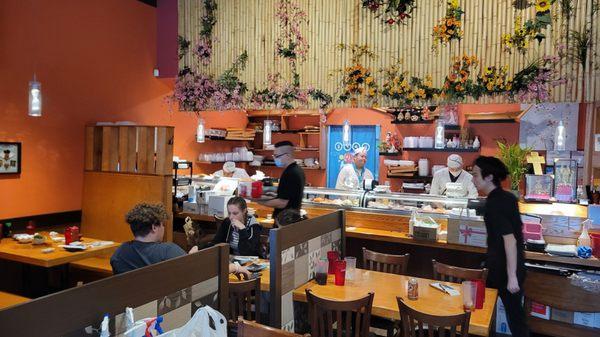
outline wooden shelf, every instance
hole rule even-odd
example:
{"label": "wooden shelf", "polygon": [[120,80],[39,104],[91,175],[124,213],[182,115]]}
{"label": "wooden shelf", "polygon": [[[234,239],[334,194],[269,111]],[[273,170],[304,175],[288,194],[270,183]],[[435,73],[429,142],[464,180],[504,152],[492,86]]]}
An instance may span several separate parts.
{"label": "wooden shelf", "polygon": [[422,152],[470,152],[474,153],[479,152],[480,149],[474,149],[454,148],[446,148],[442,149],[430,148],[406,148],[402,149],[405,151]]}
{"label": "wooden shelf", "polygon": [[402,154],[399,152],[379,152],[379,155],[382,156],[397,156]]}
{"label": "wooden shelf", "polygon": [[[318,148],[296,148],[295,147],[294,152],[318,152],[321,150]],[[264,152],[273,151],[275,150],[269,149],[251,149],[251,151],[260,152]]]}
{"label": "wooden shelf", "polygon": [[209,136],[208,136],[205,138],[209,140],[224,141],[240,142],[245,141],[253,141],[254,139],[255,138],[249,139],[229,139],[221,137]]}
{"label": "wooden shelf", "polygon": [[[197,164],[223,164],[226,162],[219,162],[201,161],[196,161]],[[240,164],[246,164],[252,162],[250,161],[237,161],[233,163]]]}
{"label": "wooden shelf", "polygon": [[421,120],[413,122],[411,121],[400,121],[395,120],[391,121],[391,124],[401,125],[420,124],[432,124],[433,122],[433,120]]}
{"label": "wooden shelf", "polygon": [[[299,129],[297,130],[286,130],[272,131],[272,134],[290,134],[309,135],[320,135],[321,133],[320,131],[316,132],[308,132],[304,130]],[[263,133],[263,130],[256,130],[256,133]]]}
{"label": "wooden shelf", "polygon": [[318,109],[309,110],[311,109],[303,110],[289,110],[280,109],[276,110],[246,110],[248,118],[257,117],[270,117],[303,116],[321,116]]}
{"label": "wooden shelf", "polygon": [[[275,168],[281,169],[282,168],[275,166],[277,165],[271,164],[262,164],[264,165],[256,166],[249,166],[251,167],[258,168],[262,167]],[[300,166],[302,169],[307,170],[323,170],[323,168],[319,167],[310,167]]]}

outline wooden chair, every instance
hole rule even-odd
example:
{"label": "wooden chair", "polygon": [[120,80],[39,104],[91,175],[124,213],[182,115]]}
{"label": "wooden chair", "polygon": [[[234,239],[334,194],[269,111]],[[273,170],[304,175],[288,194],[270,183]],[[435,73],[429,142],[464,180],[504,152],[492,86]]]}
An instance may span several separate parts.
{"label": "wooden chair", "polygon": [[397,274],[406,274],[409,260],[411,254],[398,255],[394,255],[375,252],[367,249],[364,247],[362,248],[363,254],[363,268],[375,271]]}
{"label": "wooden chair", "polygon": [[436,261],[432,258],[433,272],[433,278],[436,280],[440,280],[445,282],[449,282],[460,283],[465,280],[472,280],[481,279],[485,281],[487,278],[488,270],[487,268],[481,269],[470,269],[458,267],[441,263]]}
{"label": "wooden chair", "polygon": [[451,316],[439,316],[426,314],[413,309],[404,303],[403,298],[397,297],[400,314],[400,319],[402,323],[402,337],[424,337],[426,328],[428,337],[443,337],[448,336],[453,337],[457,336],[458,327],[460,327],[460,337],[468,337],[468,333],[470,318],[470,312]]}
{"label": "wooden chair", "polygon": [[[261,296],[260,291],[260,278],[255,278],[255,279],[236,282],[229,282],[229,320],[234,319],[240,316],[249,320],[254,320],[259,323],[260,321],[260,300]],[[251,308],[254,303],[254,312]]]}
{"label": "wooden chair", "polygon": [[[250,321],[245,320],[240,318],[237,323],[237,337],[302,337],[303,335],[296,334],[294,333],[278,329]],[[304,335],[305,336],[311,336],[309,335]]]}
{"label": "wooden chair", "polygon": [[568,337],[572,336],[585,337],[600,336],[600,329],[567,323],[555,320],[548,320],[528,315],[531,311],[531,301],[549,306],[553,309],[562,310],[570,312],[600,312],[600,301],[597,300],[597,295],[582,288],[571,284],[571,280],[567,277],[529,271],[524,285],[525,307],[525,312],[527,313],[528,324],[531,332],[544,335],[560,337]]}
{"label": "wooden chair", "polygon": [[[335,336],[340,337],[368,337],[374,293],[369,293],[366,297],[351,301],[336,301],[324,299],[313,294],[310,289],[306,289],[308,307],[309,319],[312,337],[333,337],[335,332]],[[334,331],[334,322],[336,325],[336,331]]]}

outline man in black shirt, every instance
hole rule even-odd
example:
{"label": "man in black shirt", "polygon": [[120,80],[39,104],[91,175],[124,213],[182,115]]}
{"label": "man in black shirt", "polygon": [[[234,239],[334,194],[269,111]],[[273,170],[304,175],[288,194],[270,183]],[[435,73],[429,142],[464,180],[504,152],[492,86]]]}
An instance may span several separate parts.
{"label": "man in black shirt", "polygon": [[516,197],[512,194],[502,189],[501,182],[506,179],[508,172],[507,168],[498,158],[481,156],[474,162],[473,175],[473,182],[479,191],[487,196],[484,217],[487,233],[487,252],[486,265],[489,270],[487,281],[488,286],[498,289],[499,295],[506,309],[508,324],[514,337],[525,337],[529,336],[525,312],[522,304],[523,292],[523,286],[525,279],[525,264],[522,229],[523,225],[521,220]]}
{"label": "man in black shirt", "polygon": [[166,211],[162,205],[155,205],[142,203],[137,205],[126,214],[126,221],[129,225],[134,236],[134,240],[122,244],[111,257],[110,261],[114,274],[119,274],[177,257],[187,254],[180,247],[173,243],[167,242],[162,242],[165,229],[163,222],[168,218]]}
{"label": "man in black shirt", "polygon": [[283,141],[275,144],[274,157],[276,166],[284,169],[280,178],[277,190],[277,198],[270,200],[261,202],[263,205],[274,208],[273,217],[275,220],[280,212],[285,209],[295,209],[299,211],[301,207],[305,182],[305,177],[303,169],[296,164],[293,155],[294,148],[292,143],[288,141]]}

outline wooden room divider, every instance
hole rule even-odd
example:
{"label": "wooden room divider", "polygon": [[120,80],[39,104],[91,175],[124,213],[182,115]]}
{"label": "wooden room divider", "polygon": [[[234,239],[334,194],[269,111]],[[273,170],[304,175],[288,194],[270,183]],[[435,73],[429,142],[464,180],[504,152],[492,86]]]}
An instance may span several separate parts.
{"label": "wooden room divider", "polygon": [[342,209],[328,214],[271,230],[269,239],[270,243],[270,326],[294,332],[294,314],[292,293],[294,289],[313,279],[316,262],[322,257],[326,257],[328,251],[335,250],[340,252],[341,256],[345,256],[345,213]]}
{"label": "wooden room divider", "polygon": [[167,331],[180,327],[188,321],[199,306],[209,305],[227,316],[228,310],[229,245],[220,244],[196,253],[173,259],[70,289],[34,300],[0,311],[1,336],[31,336],[64,337],[87,336],[86,327],[98,328],[105,314],[109,314],[111,336],[122,336],[125,331],[125,319],[123,314],[127,306],[132,308],[136,320],[161,315],[164,320],[161,328]]}
{"label": "wooden room divider", "polygon": [[172,241],[172,167],[174,128],[167,126],[111,126],[87,126],[85,132],[85,165],[82,210],[82,232],[87,236],[101,239],[121,242],[131,240],[133,236],[124,220],[125,213],[136,204],[142,202],[163,204],[170,218],[165,223],[165,240]]}

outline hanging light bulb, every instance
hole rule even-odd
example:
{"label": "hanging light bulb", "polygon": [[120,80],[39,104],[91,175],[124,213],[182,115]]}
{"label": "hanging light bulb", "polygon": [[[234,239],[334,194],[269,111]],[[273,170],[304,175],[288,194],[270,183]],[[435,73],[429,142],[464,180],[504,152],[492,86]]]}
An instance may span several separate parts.
{"label": "hanging light bulb", "polygon": [[557,151],[565,151],[566,147],[566,131],[564,126],[563,121],[560,121],[559,124],[556,129],[555,133],[554,150]]}
{"label": "hanging light bulb", "polygon": [[264,147],[271,144],[272,128],[272,121],[270,120],[266,120],[264,121],[263,134],[263,147]]}
{"label": "hanging light bulb", "polygon": [[444,149],[445,147],[445,129],[444,122],[440,120],[439,119],[435,129],[434,142],[434,148],[437,149]]}
{"label": "hanging light bulb", "polygon": [[344,147],[350,147],[351,145],[351,126],[349,121],[347,120],[345,120],[343,124],[342,135],[342,140]]}
{"label": "hanging light bulb", "polygon": [[205,141],[205,126],[204,121],[201,117],[198,122],[197,130],[196,141],[199,143],[204,143]]}
{"label": "hanging light bulb", "polygon": [[33,80],[29,82],[29,104],[28,115],[34,117],[40,117],[42,114],[42,102],[41,83],[36,80],[35,73],[34,75]]}

